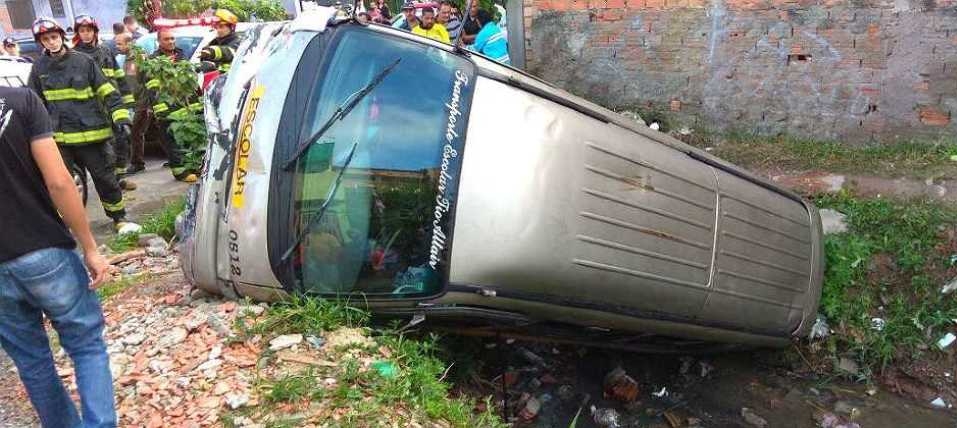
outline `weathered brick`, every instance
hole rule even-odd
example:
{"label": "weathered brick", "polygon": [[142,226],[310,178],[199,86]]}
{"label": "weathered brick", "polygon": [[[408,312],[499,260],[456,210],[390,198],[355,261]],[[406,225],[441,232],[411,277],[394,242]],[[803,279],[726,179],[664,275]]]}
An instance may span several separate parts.
{"label": "weathered brick", "polygon": [[[525,13],[528,67],[531,71],[595,101],[618,106],[653,104],[717,130],[732,123],[747,128],[751,120],[759,132],[783,132],[851,141],[889,136],[940,135],[957,131],[957,123],[950,123],[950,109],[957,104],[957,18],[942,10],[913,11],[907,14],[888,13],[892,0],[863,0],[862,6],[850,7],[847,2],[802,0],[535,0]],[[583,44],[585,49],[568,49]]]}
{"label": "weathered brick", "polygon": [[951,116],[950,112],[946,112],[934,106],[923,106],[918,108],[918,113],[920,121],[925,125],[942,127],[943,126],[947,126],[950,122]]}

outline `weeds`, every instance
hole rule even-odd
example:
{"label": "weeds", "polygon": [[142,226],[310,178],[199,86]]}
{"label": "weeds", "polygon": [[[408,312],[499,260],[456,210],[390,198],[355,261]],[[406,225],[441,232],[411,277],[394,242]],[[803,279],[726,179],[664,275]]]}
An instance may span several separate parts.
{"label": "weeds", "polygon": [[136,247],[139,234],[153,233],[158,235],[169,241],[175,234],[175,220],[178,214],[182,212],[185,208],[185,199],[177,199],[177,200],[166,204],[163,208],[156,212],[145,217],[141,223],[143,230],[138,234],[124,234],[113,237],[106,245],[114,252],[119,253],[124,252]]}
{"label": "weeds", "polygon": [[277,335],[293,333],[312,334],[316,335],[342,327],[355,327],[367,325],[371,317],[367,311],[347,305],[335,300],[292,296],[286,301],[274,304],[267,309],[265,319],[251,326],[242,325],[244,331],[248,334]]}
{"label": "weeds", "polygon": [[148,281],[153,277],[149,274],[146,273],[138,275],[125,275],[116,280],[110,281],[104,284],[95,291],[101,301],[107,300],[129,288],[134,285]]}
{"label": "weeds", "polygon": [[883,199],[857,199],[846,193],[816,197],[816,203],[823,208],[832,208],[847,215],[849,232],[827,237],[825,243],[827,263],[821,309],[838,333],[829,338],[828,347],[839,355],[853,354],[866,370],[880,370],[895,361],[911,358],[928,349],[937,337],[953,325],[952,319],[957,318],[957,301],[942,294],[939,289],[949,267],[950,254],[946,254],[947,229],[957,223],[957,208],[924,200],[898,201]]}
{"label": "weeds", "polygon": [[835,141],[825,141],[787,136],[761,136],[750,133],[734,131],[721,134],[699,131],[691,135],[678,137],[687,143],[700,148],[710,148],[712,154],[752,170],[780,169],[786,171],[798,171],[821,170],[839,173],[922,178],[957,175],[957,163],[950,159],[957,153],[957,142],[949,140],[927,141],[911,141],[892,144],[877,144],[857,147]]}
{"label": "weeds", "polygon": [[[288,301],[271,306],[261,319],[247,328],[247,332],[272,336],[289,333],[323,335],[340,328],[363,327],[371,329],[375,346],[332,349],[328,344],[320,350],[324,358],[334,362],[272,377],[265,375],[260,379],[258,388],[263,394],[263,407],[252,411],[262,418],[277,421],[286,420],[279,409],[291,406],[316,412],[311,420],[322,422],[323,415],[336,414],[335,426],[408,426],[415,422],[434,421],[457,427],[505,427],[503,423],[489,410],[476,415],[474,399],[450,396],[450,387],[445,378],[450,366],[439,358],[438,336],[411,337],[401,332],[396,325],[389,327],[370,327],[370,314],[362,309],[348,306],[340,301],[295,296]],[[230,421],[228,416],[223,420],[229,427]]]}

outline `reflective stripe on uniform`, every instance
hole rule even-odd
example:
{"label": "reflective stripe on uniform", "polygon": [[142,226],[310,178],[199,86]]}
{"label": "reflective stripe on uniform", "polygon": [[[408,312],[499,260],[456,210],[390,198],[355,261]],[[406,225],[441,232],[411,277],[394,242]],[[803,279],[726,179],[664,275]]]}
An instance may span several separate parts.
{"label": "reflective stripe on uniform", "polygon": [[116,212],[124,210],[125,206],[124,200],[122,199],[115,203],[109,203],[105,201],[101,201],[102,204],[105,211],[110,212]]}
{"label": "reflective stripe on uniform", "polygon": [[72,132],[58,132],[54,133],[54,138],[57,143],[62,144],[79,144],[100,141],[110,138],[113,135],[111,127],[88,131]]}
{"label": "reflective stripe on uniform", "polygon": [[122,102],[128,104],[130,104],[135,103],[135,99],[133,94],[127,94],[122,97]]}
{"label": "reflective stripe on uniform", "polygon": [[223,55],[223,53],[222,49],[218,46],[212,46],[211,48],[213,52],[215,61],[216,60],[221,59]]}
{"label": "reflective stripe on uniform", "polygon": [[153,106],[152,109],[155,115],[156,114],[157,114],[165,112],[169,109],[166,103],[160,103]]}
{"label": "reflective stripe on uniform", "polygon": [[191,103],[186,107],[178,109],[171,113],[167,116],[171,119],[178,120],[184,119],[188,111],[192,111],[194,112],[201,111],[204,106],[200,103]]}
{"label": "reflective stripe on uniform", "polygon": [[219,70],[220,72],[225,73],[229,71],[231,66],[231,64],[223,64],[219,66]]}
{"label": "reflective stripe on uniform", "polygon": [[97,87],[96,93],[98,97],[103,98],[117,90],[111,83],[105,83],[98,88]]}
{"label": "reflective stripe on uniform", "polygon": [[101,70],[106,77],[109,78],[114,78],[115,76],[113,69],[103,68]]}
{"label": "reflective stripe on uniform", "polygon": [[125,108],[121,108],[112,112],[112,118],[113,122],[117,122],[123,120],[130,120],[129,110]]}
{"label": "reflective stripe on uniform", "polygon": [[161,82],[157,79],[151,79],[146,83],[145,87],[148,89],[155,89],[159,88]]}
{"label": "reflective stripe on uniform", "polygon": [[53,90],[44,90],[43,93],[44,98],[49,102],[57,101],[76,100],[85,100],[93,97],[93,90],[89,87],[81,89],[70,88]]}
{"label": "reflective stripe on uniform", "polygon": [[117,68],[113,70],[113,77],[117,79],[126,78],[125,73],[122,68]]}

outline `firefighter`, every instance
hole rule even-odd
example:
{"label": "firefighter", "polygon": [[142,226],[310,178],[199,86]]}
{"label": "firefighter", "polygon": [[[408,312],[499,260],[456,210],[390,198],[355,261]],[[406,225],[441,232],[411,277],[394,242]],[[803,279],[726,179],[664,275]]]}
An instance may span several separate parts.
{"label": "firefighter", "polygon": [[[99,30],[97,22],[92,16],[84,14],[76,16],[74,23],[75,34],[73,39],[74,50],[90,55],[101,69],[110,82],[120,91],[125,108],[132,109],[135,105],[135,98],[126,80],[125,71],[118,65],[115,57],[108,47],[99,43]],[[115,170],[121,186],[125,190],[135,190],[135,185],[120,178],[126,174],[130,156],[130,141],[118,136],[113,139],[114,147],[114,154],[116,155]]]}
{"label": "firefighter", "polygon": [[200,59],[203,63],[201,67],[202,71],[212,71],[217,69],[223,73],[228,72],[236,50],[240,42],[240,38],[236,31],[236,27],[238,23],[238,17],[227,9],[218,9],[214,14],[219,20],[216,26],[217,37],[210,42],[210,44],[201,51]]}
{"label": "firefighter", "polygon": [[[187,114],[191,111],[202,111],[202,105],[199,101],[198,92],[189,100],[187,106],[173,105],[168,105],[160,100],[159,91],[163,76],[145,76],[146,81],[144,85],[147,104],[152,110],[155,118],[159,121],[161,132],[161,138],[165,146],[169,161],[169,166],[172,174],[177,180],[189,183],[197,182],[196,172],[187,169],[184,164],[184,151],[176,141],[169,129],[170,121],[178,116]],[[175,37],[171,29],[165,28],[157,31],[158,49],[149,58],[156,58],[162,56],[167,56],[173,61],[188,61],[182,50],[175,45]]]}
{"label": "firefighter", "polygon": [[42,98],[51,117],[54,130],[54,138],[66,163],[80,168],[89,172],[107,216],[112,219],[117,231],[135,229],[139,227],[127,221],[122,191],[117,181],[113,168],[110,141],[113,137],[114,124],[125,139],[130,135],[130,113],[123,104],[121,95],[105,76],[100,68],[90,56],[72,50],[65,44],[65,30],[52,18],[38,18],[31,27],[36,43],[44,48],[43,54],[37,59],[28,78],[29,86]]}

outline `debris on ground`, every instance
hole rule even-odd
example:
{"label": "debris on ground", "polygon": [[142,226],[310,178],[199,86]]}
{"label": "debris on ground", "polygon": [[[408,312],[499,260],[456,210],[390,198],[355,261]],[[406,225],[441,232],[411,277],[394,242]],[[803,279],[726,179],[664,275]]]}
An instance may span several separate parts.
{"label": "debris on ground", "polygon": [[855,377],[859,374],[860,370],[859,366],[857,362],[850,358],[844,357],[840,357],[837,367],[840,371]]}
{"label": "debris on ground", "polygon": [[948,406],[946,402],[940,397],[936,397],[930,404],[934,407],[939,408],[947,408]]}
{"label": "debris on ground", "polygon": [[288,334],[279,336],[273,339],[269,343],[269,350],[273,351],[277,351],[292,347],[302,343],[303,339],[303,334]]}
{"label": "debris on ground", "polygon": [[533,397],[529,397],[526,401],[524,406],[519,413],[519,418],[524,421],[528,422],[536,418],[538,414],[541,409],[542,404],[537,398]]}
{"label": "debris on ground", "polygon": [[813,341],[819,339],[824,339],[830,335],[830,328],[824,315],[819,313],[810,331],[808,338]]}
{"label": "debris on ground", "polygon": [[616,428],[620,427],[620,415],[615,409],[609,408],[596,408],[596,406],[592,406],[591,411],[594,422],[601,427],[608,428]]}
{"label": "debris on ground", "polygon": [[768,426],[768,422],[763,418],[755,413],[750,409],[746,407],[741,409],[741,415],[743,418],[749,425],[760,428],[764,428]]}
{"label": "debris on ground", "polygon": [[947,348],[957,340],[957,336],[952,333],[947,333],[937,341],[937,347],[942,350]]}
{"label": "debris on ground", "polygon": [[846,222],[846,215],[831,209],[821,209],[820,214],[822,223],[823,231],[825,235],[848,232],[848,228]]}
{"label": "debris on ground", "polygon": [[617,367],[607,374],[604,380],[604,394],[605,398],[613,399],[621,402],[628,403],[635,401],[639,393],[638,383],[632,377],[628,375],[622,367]]}
{"label": "debris on ground", "polygon": [[955,290],[957,290],[957,278],[954,278],[942,287],[941,292],[941,293],[946,295],[951,293]]}

